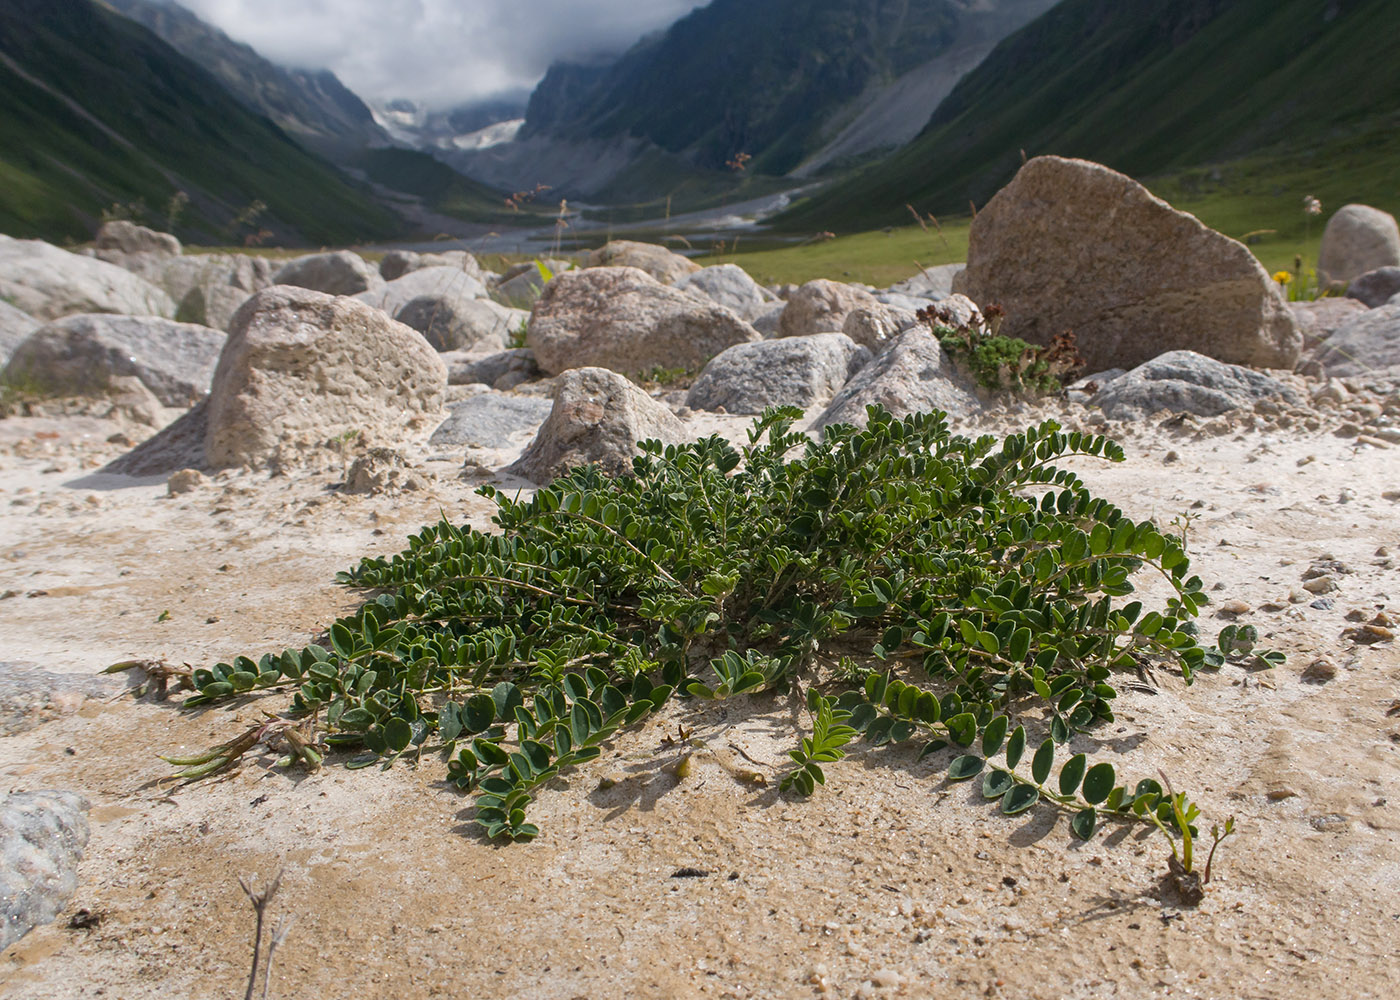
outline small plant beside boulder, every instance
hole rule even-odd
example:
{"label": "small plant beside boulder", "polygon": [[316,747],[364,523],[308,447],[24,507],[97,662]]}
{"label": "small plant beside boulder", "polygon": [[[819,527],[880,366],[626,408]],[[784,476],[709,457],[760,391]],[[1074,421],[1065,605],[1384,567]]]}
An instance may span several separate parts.
{"label": "small plant beside boulder", "polygon": [[929,306],[916,314],[919,320],[926,324],[957,365],[972,375],[979,386],[994,391],[1005,391],[1029,395],[1059,394],[1067,378],[1083,369],[1084,362],[1077,349],[1073,332],[1067,330],[1055,336],[1047,346],[1036,346],[1018,338],[1001,336],[999,332],[1005,312],[996,304],[987,307],[983,315],[964,320],[954,317],[951,312],[938,305]]}

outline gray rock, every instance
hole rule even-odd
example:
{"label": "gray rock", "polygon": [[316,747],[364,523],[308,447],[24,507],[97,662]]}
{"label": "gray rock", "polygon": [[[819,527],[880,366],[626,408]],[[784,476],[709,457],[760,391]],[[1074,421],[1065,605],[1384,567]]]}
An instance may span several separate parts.
{"label": "gray rock", "polygon": [[947,294],[939,294],[937,298],[917,297],[887,290],[873,292],[874,297],[881,303],[893,308],[913,313],[932,305],[947,298]]}
{"label": "gray rock", "polygon": [[840,391],[812,426],[819,428],[838,423],[846,423],[864,426],[868,418],[866,406],[879,404],[899,418],[917,412],[941,410],[955,416],[970,414],[979,408],[971,383],[957,373],[942,347],[925,328],[913,328],[899,335],[886,350],[858,372]]}
{"label": "gray rock", "polygon": [[284,264],[273,276],[273,284],[295,286],[335,295],[353,296],[381,288],[384,282],[371,265],[358,255],[347,250],[298,257]]}
{"label": "gray rock", "polygon": [[754,329],[728,309],[662,284],[644,272],[631,267],[599,267],[564,273],[552,280],[532,313],[526,340],[542,370],[549,374],[583,366],[604,367],[630,375],[657,367],[699,369],[711,358],[734,344],[762,339]]}
{"label": "gray rock", "polygon": [[817,333],[842,331],[846,317],[857,308],[878,309],[881,305],[870,292],[857,286],[823,279],[815,279],[804,284],[791,293],[781,317],[778,337],[808,336]]}
{"label": "gray rock", "polygon": [[759,414],[770,406],[791,405],[803,408],[828,402],[871,357],[871,352],[845,335],[832,333],[740,344],[723,351],[706,366],[686,396],[686,404],[694,409],[714,411],[721,407],[733,414]]}
{"label": "gray rock", "polygon": [[683,276],[673,284],[675,288],[698,292],[717,304],[727,307],[744,319],[752,321],[770,310],[777,297],[752,279],[742,268],[734,264],[722,264],[703,268]]}
{"label": "gray rock", "polygon": [[1400,266],[1385,266],[1362,274],[1352,280],[1347,290],[1346,298],[1359,301],[1371,309],[1385,304],[1394,296],[1400,293]]}
{"label": "gray rock", "polygon": [[929,267],[912,277],[890,286],[889,291],[909,296],[935,300],[952,292],[954,277],[966,268],[966,263],[954,263]]}
{"label": "gray rock", "polygon": [[181,242],[174,235],[155,231],[128,221],[118,220],[104,223],[95,237],[95,248],[99,251],[116,251],[129,254],[151,253],[168,257],[176,257],[182,253]]}
{"label": "gray rock", "polygon": [[536,433],[554,407],[551,401],[540,397],[521,396],[500,392],[485,392],[449,406],[450,416],[433,434],[429,443],[432,448],[463,446],[474,448],[506,449],[520,446]]}
{"label": "gray rock", "polygon": [[0,300],[0,368],[6,363],[16,347],[31,334],[42,326],[42,322],[16,308],[5,301]]}
{"label": "gray rock", "polygon": [[429,267],[445,266],[460,270],[478,279],[483,278],[483,272],[476,258],[468,252],[459,250],[439,253],[419,253],[412,251],[397,249],[386,252],[380,262],[379,273],[387,281],[393,281],[413,271]]}
{"label": "gray rock", "polygon": [[421,295],[410,300],[393,315],[396,320],[422,333],[431,345],[440,352],[463,350],[503,350],[513,329],[528,321],[528,313],[509,309],[489,299],[468,298],[449,293]]}
{"label": "gray rock", "polygon": [[395,249],[386,252],[381,259],[379,266],[379,273],[386,282],[392,281],[417,268],[421,257],[419,253],[407,250]]}
{"label": "gray rock", "polygon": [[574,268],[571,260],[547,259],[542,261],[531,261],[516,265],[506,271],[491,292],[492,299],[511,308],[530,309],[540,297],[549,280]]}
{"label": "gray rock", "polygon": [[0,662],[0,737],[26,732],[56,717],[76,711],[90,697],[108,696],[122,691],[128,684],[116,675],[54,673],[28,663]]}
{"label": "gray rock", "polygon": [[181,470],[192,469],[198,470],[210,468],[207,458],[205,444],[208,431],[208,410],[209,402],[206,398],[154,435],[102,468],[100,472],[138,477],[158,476],[165,477]]}
{"label": "gray rock", "polygon": [[0,298],[37,319],[51,320],[74,314],[99,313],[169,317],[174,316],[174,303],[162,289],[121,267],[93,258],[72,254],[38,240],[17,240],[0,235]]}
{"label": "gray rock", "polygon": [[586,268],[609,267],[633,267],[644,271],[664,284],[674,284],[687,275],[699,271],[700,266],[687,258],[662,246],[626,240],[615,240],[590,253],[585,264]]}
{"label": "gray rock", "polygon": [[1400,365],[1400,304],[1389,304],[1360,313],[1343,323],[1322,346],[1316,356],[1327,374],[1334,376],[1360,376],[1377,369]]}
{"label": "gray rock", "polygon": [[397,447],[440,422],[447,379],[446,367],[420,334],[357,300],[286,286],[276,286],[258,293],[237,312],[214,376],[209,401],[205,447],[207,463],[214,468],[242,466],[283,468],[326,459],[326,442],[352,435],[367,447]]}
{"label": "gray rock", "polygon": [[877,354],[890,344],[898,334],[918,324],[919,320],[913,312],[881,304],[876,307],[865,307],[857,308],[847,315],[841,331],[853,341]]}
{"label": "gray rock", "polygon": [[763,312],[754,319],[752,325],[764,338],[772,338],[777,336],[781,325],[781,318],[787,303],[783,301],[776,301],[770,305],[768,309]]}
{"label": "gray rock", "polygon": [[1291,369],[1300,357],[1302,339],[1278,287],[1246,246],[1204,226],[1193,216],[1176,210],[1133,180],[1094,162],[1042,155],[1029,161],[977,214],[970,231],[969,262],[953,287],[981,305],[1000,304],[1007,312],[1000,333],[1044,346],[1068,328],[1089,368],[1132,368],[1169,350],[1193,350],[1234,364]]}
{"label": "gray rock", "polygon": [[552,409],[540,431],[508,472],[543,485],[578,465],[596,464],[608,475],[630,474],[633,457],[639,453],[638,442],[652,438],[667,443],[679,443],[686,439],[685,427],[667,408],[653,400],[632,382],[606,369],[593,367],[567,370],[556,382]]}
{"label": "gray rock", "polygon": [[1324,284],[1331,282],[1347,282],[1374,269],[1400,265],[1400,228],[1391,214],[1367,205],[1349,204],[1338,210],[1329,220],[1322,236],[1317,265],[1320,281]]}
{"label": "gray rock", "polygon": [[1189,413],[1199,416],[1214,416],[1267,399],[1297,405],[1304,401],[1295,391],[1276,379],[1248,368],[1224,363],[1190,351],[1171,351],[1143,364],[1106,384],[1091,400],[1110,418],[1121,420],[1139,419],[1164,410]]}
{"label": "gray rock", "polygon": [[31,928],[52,922],[76,892],[77,868],[90,834],[86,814],[90,806],[84,797],[73,791],[49,790],[9,794],[0,805],[0,949],[22,938]]}
{"label": "gray rock", "polygon": [[1367,307],[1355,299],[1339,297],[1326,297],[1315,300],[1290,302],[1289,307],[1304,338],[1304,348],[1310,350],[1330,337],[1337,328],[1352,317],[1365,311]]}
{"label": "gray rock", "polygon": [[526,348],[517,348],[484,355],[477,353],[460,353],[444,354],[443,359],[449,368],[449,385],[463,385],[481,383],[499,390],[507,390],[523,383],[539,379],[542,374],[535,360],[533,352]]}
{"label": "gray rock", "polygon": [[50,324],[33,333],[13,353],[0,378],[7,383],[44,396],[88,396],[109,394],[114,376],[133,376],[146,386],[164,406],[186,408],[206,396],[225,336],[221,331],[159,318],[96,314],[71,316]]}
{"label": "gray rock", "polygon": [[480,280],[458,268],[438,266],[418,269],[375,289],[356,296],[359,300],[377,308],[393,317],[412,300],[425,296],[434,296],[459,300],[472,300],[486,297],[486,289]]}
{"label": "gray rock", "polygon": [[239,254],[184,255],[170,261],[162,273],[160,283],[178,304],[176,318],[182,322],[195,323],[222,330],[227,330],[237,309],[255,293],[271,286],[276,268],[271,260]]}

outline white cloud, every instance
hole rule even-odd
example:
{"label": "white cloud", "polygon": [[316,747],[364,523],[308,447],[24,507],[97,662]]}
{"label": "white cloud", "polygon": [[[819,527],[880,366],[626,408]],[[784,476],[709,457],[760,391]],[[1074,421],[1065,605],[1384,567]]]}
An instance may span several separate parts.
{"label": "white cloud", "polygon": [[329,68],[363,98],[406,97],[438,108],[501,92],[533,87],[553,60],[620,51],[646,33],[669,24],[705,0],[346,0],[177,0],[206,20],[278,63],[301,68]]}

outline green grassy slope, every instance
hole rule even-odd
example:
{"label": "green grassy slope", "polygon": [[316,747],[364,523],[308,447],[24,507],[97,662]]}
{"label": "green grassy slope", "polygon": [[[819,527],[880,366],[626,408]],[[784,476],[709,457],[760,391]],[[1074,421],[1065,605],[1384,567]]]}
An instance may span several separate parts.
{"label": "green grassy slope", "polygon": [[910,201],[926,212],[966,211],[969,201],[982,204],[1015,173],[1022,156],[1052,153],[1093,159],[1138,177],[1250,156],[1287,156],[1369,134],[1380,145],[1400,109],[1400,61],[1392,53],[1400,31],[1400,4],[1390,0],[1162,0],[1152,3],[1115,0],[1067,0],[1008,38],[948,96],[919,137],[893,156],[792,209],[778,224],[799,229],[863,228],[904,222]]}
{"label": "green grassy slope", "polygon": [[271,123],[248,112],[211,77],[140,26],[88,0],[6,0],[0,7],[0,230],[10,235],[82,240],[89,237],[102,210],[115,203],[143,202],[152,211],[148,221],[159,222],[162,207],[177,189],[191,195],[181,235],[216,243],[231,238],[227,223],[258,199],[269,207],[258,223],[282,242],[340,244],[391,237],[403,231],[403,222],[324,162],[301,149]]}

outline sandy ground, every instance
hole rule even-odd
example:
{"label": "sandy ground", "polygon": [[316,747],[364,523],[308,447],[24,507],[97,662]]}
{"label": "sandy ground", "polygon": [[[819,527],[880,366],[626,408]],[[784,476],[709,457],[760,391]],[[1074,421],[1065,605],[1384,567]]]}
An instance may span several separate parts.
{"label": "sandy ground", "polygon": [[[1171,675],[1123,691],[1117,723],[1074,744],[1136,779],[1162,769],[1215,819],[1236,815],[1241,832],[1223,847],[1204,904],[1184,911],[1159,898],[1167,851],[1159,835],[1121,828],[1082,846],[1053,810],[1006,820],[980,799],[977,784],[946,784],[943,758],[916,763],[917,748],[856,749],[809,802],[777,794],[796,709],[784,699],[741,699],[704,709],[679,705],[616,740],[616,751],[543,791],[531,815],[543,832],[532,844],[497,847],[475,834],[469,799],[443,783],[443,766],[286,774],[253,760],[223,779],[181,787],[157,754],[218,744],[285,700],[278,694],[199,712],[115,694],[54,704],[48,722],[0,739],[0,793],[48,787],[78,789],[92,800],[92,837],[65,915],[0,953],[0,996],[29,998],[242,996],[254,923],[236,876],[286,874],[269,914],[296,917],[275,961],[270,997],[1143,997],[1389,997],[1400,991],[1400,662],[1394,643],[1357,644],[1343,634],[1357,619],[1400,610],[1400,451],[1332,433],[1348,418],[1395,427],[1400,396],[1390,416],[1327,410],[1286,427],[1111,425],[1131,456],[1124,465],[1082,464],[1091,486],[1138,518],[1188,518],[1193,567],[1290,659],[1273,672],[1228,667],[1188,688]],[[357,599],[332,581],[360,555],[394,553],[416,527],[440,515],[485,527],[491,510],[454,462],[423,462],[424,490],[393,496],[344,496],[335,473],[279,478],[233,472],[173,499],[162,482],[91,476],[91,470],[119,452],[111,419],[12,417],[0,426],[0,658],[85,677],[120,658],[151,657],[195,664],[303,644]],[[687,779],[666,773],[678,721],[708,742]],[[1336,560],[1330,606],[1298,588],[1317,559]],[[742,752],[770,777],[766,789],[743,784],[729,773]],[[737,432],[747,420],[696,416],[695,429]],[[1320,658],[1337,668],[1330,682],[1304,681],[1303,671]],[[1209,636],[1227,620],[1211,608],[1200,623]],[[69,927],[79,910],[96,926]],[[710,875],[675,879],[686,866]]]}

